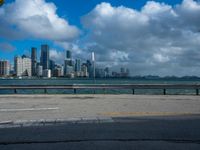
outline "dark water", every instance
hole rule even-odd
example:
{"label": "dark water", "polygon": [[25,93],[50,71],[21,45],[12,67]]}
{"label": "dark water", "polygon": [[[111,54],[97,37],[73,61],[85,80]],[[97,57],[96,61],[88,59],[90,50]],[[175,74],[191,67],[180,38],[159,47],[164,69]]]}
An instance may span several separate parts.
{"label": "dark water", "polygon": [[[200,80],[172,80],[161,80],[163,79],[150,80],[144,79],[146,80],[130,79],[96,79],[95,82],[91,79],[0,79],[0,85],[58,85],[79,84],[95,84],[93,83],[100,84],[164,84],[174,84],[172,83],[179,84],[200,84]],[[104,94],[102,93],[109,94],[131,94],[133,90],[123,90],[119,89],[121,90],[108,90],[104,91],[102,90],[98,90],[92,91],[94,90],[79,90],[78,89],[77,94],[93,94],[94,92],[97,94]],[[142,89],[137,89],[139,90],[135,90],[135,94],[162,94],[164,90],[152,89],[154,90]],[[168,89],[166,94],[195,94],[195,90],[188,90],[182,89],[184,90],[178,90]],[[23,94],[40,94],[44,93],[44,90],[19,90],[16,92]],[[72,94],[74,90],[48,90],[47,92],[50,94]],[[15,92],[12,90],[0,90],[0,94],[12,94]]]}

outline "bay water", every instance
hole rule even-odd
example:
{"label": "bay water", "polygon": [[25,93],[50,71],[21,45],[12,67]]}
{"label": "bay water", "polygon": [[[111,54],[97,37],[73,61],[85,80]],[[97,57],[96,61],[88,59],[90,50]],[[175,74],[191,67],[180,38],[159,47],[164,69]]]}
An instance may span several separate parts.
{"label": "bay water", "polygon": [[[196,79],[192,80],[192,79],[185,80],[181,79],[137,79],[130,78],[110,79],[96,79],[95,81],[92,79],[73,79],[61,78],[59,79],[0,79],[0,84],[1,86],[6,85],[61,85],[82,84],[200,84],[200,80]],[[132,90],[131,89],[109,90],[103,91],[105,90],[87,90],[83,89],[81,90],[77,90],[77,94],[93,94],[94,92],[97,94],[132,94]],[[163,94],[163,90],[161,89],[136,89],[134,94]],[[176,89],[167,89],[167,94],[195,94],[195,90],[183,89],[178,90]],[[50,90],[46,90],[48,94],[73,94],[74,90],[63,90],[54,89]],[[17,90],[17,93],[22,94],[43,94],[45,90]],[[12,94],[15,92],[12,90],[0,90],[0,94]]]}

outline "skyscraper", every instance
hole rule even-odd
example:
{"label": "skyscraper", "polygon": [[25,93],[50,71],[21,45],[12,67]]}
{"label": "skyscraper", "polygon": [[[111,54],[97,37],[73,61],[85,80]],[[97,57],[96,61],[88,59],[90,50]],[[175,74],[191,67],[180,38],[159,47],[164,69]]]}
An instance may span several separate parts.
{"label": "skyscraper", "polygon": [[81,71],[82,75],[80,76],[84,77],[88,77],[88,71],[87,64],[82,64],[81,69],[82,73]]}
{"label": "skyscraper", "polygon": [[89,74],[89,77],[92,78],[93,76],[93,74],[92,69],[93,71],[92,66],[92,64],[90,60],[87,60],[86,62],[87,70]]}
{"label": "skyscraper", "polygon": [[66,53],[66,59],[72,59],[71,51],[67,50]]}
{"label": "skyscraper", "polygon": [[95,63],[95,53],[93,51],[91,54],[92,66],[92,68],[93,76],[92,76],[95,80],[95,73],[96,75],[95,70],[95,66],[96,68]]}
{"label": "skyscraper", "polygon": [[75,62],[75,72],[80,72],[81,70],[81,60],[80,59],[76,59]]}
{"label": "skyscraper", "polygon": [[5,60],[0,60],[0,76],[8,76],[9,74],[9,62]]}
{"label": "skyscraper", "polygon": [[71,51],[67,50],[66,53],[66,57],[64,61],[64,75],[66,76],[73,72],[74,71],[73,68],[73,63],[72,58]]}
{"label": "skyscraper", "polygon": [[48,69],[49,69],[49,46],[47,45],[41,45],[41,53],[40,62],[43,67],[43,70]]}
{"label": "skyscraper", "polygon": [[56,65],[55,62],[56,61],[50,60],[49,63],[49,68],[52,72],[53,74],[53,70],[54,70]]}
{"label": "skyscraper", "polygon": [[37,74],[37,49],[33,47],[31,50],[31,56],[32,68],[31,66],[32,72],[32,76],[36,76]]}

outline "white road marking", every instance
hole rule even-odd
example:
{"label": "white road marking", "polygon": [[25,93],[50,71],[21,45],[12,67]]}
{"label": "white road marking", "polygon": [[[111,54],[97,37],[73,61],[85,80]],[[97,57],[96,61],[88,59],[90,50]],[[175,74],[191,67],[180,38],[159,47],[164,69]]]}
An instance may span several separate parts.
{"label": "white road marking", "polygon": [[53,108],[31,108],[17,109],[0,109],[0,112],[12,112],[25,111],[41,111],[54,110],[58,110],[59,108],[60,107],[57,107]]}
{"label": "white road marking", "polygon": [[12,103],[17,104],[20,103],[18,104],[25,103],[25,101],[24,101],[1,101],[0,104],[14,104]]}

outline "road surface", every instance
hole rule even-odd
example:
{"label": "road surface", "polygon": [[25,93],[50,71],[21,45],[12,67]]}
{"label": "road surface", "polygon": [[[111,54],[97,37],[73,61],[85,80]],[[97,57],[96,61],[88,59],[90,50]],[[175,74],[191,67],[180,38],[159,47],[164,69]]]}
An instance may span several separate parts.
{"label": "road surface", "polygon": [[46,149],[50,150],[57,149],[80,150],[89,149],[100,150],[104,149],[115,150],[133,149],[140,150],[146,149],[159,150],[166,150],[170,149],[177,150],[200,150],[200,96],[172,96],[126,95],[2,95],[0,98],[0,150],[38,150]]}

